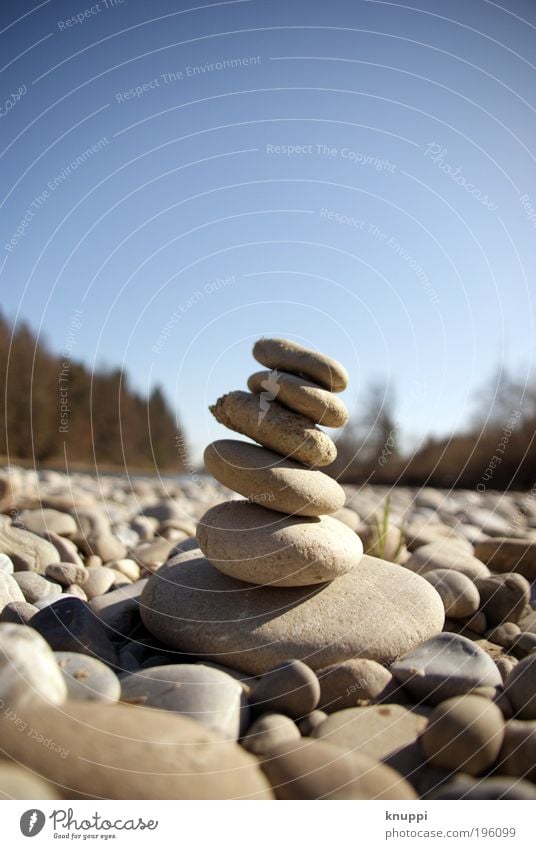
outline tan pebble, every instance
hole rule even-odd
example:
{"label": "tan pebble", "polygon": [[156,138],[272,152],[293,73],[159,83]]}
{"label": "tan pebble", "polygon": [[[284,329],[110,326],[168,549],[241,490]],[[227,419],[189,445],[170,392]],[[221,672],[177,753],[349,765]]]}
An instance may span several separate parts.
{"label": "tan pebble", "polygon": [[281,743],[297,740],[301,738],[300,732],[293,720],[281,713],[267,712],[257,719],[250,727],[241,742],[243,747],[250,753],[261,756],[270,751],[272,747]]}
{"label": "tan pebble", "polygon": [[348,572],[359,565],[362,555],[362,547],[359,537],[345,525],[328,516],[314,518],[284,516],[245,501],[231,501],[215,506],[203,516],[198,527],[198,540],[201,550],[217,569],[227,575],[250,583],[286,587],[308,585],[329,581]]}
{"label": "tan pebble", "polygon": [[83,589],[88,599],[90,600],[107,592],[112,586],[116,577],[116,572],[103,566],[91,567],[87,570],[89,575],[83,585]]}
{"label": "tan pebble", "polygon": [[331,392],[310,381],[292,374],[281,371],[274,370],[256,372],[248,378],[248,389],[252,392],[259,395],[266,393],[291,410],[305,416],[314,422],[326,427],[342,427],[348,421],[348,411],[344,403]]}
{"label": "tan pebble", "polygon": [[236,440],[218,440],[207,447],[204,454],[204,460],[207,470],[221,483],[242,495],[252,502],[270,509],[291,515],[316,516],[333,513],[341,508],[345,499],[344,489],[332,478],[319,470],[312,470],[295,461],[283,458],[278,454],[259,446]]}
{"label": "tan pebble", "polygon": [[491,767],[497,759],[501,748],[504,736],[504,722],[501,710],[493,703],[476,695],[465,695],[449,699],[439,704],[433,711],[421,737],[423,749],[429,761],[436,766],[477,776]]}
{"label": "tan pebble", "polygon": [[275,401],[267,402],[261,406],[260,397],[250,393],[239,391],[233,391],[219,398],[210,410],[219,422],[230,429],[242,433],[269,449],[285,457],[289,457],[307,465],[324,466],[334,461],[337,454],[335,444],[329,436],[320,430],[307,418],[286,409]]}
{"label": "tan pebble", "polygon": [[496,772],[502,775],[513,776],[531,781],[536,781],[536,723],[513,719],[506,723],[503,745],[497,759]]}
{"label": "tan pebble", "polygon": [[312,800],[316,799],[347,800],[384,799],[413,800],[418,797],[410,784],[395,770],[361,753],[347,752],[325,742],[308,739],[272,747],[263,759],[261,766],[271,783],[277,799],[286,800]]}
{"label": "tan pebble", "polygon": [[262,338],[256,342],[253,348],[253,356],[260,363],[270,369],[278,369],[294,374],[303,375],[333,392],[339,392],[345,390],[349,380],[348,371],[336,360],[312,349],[307,348],[291,340],[280,338]]}

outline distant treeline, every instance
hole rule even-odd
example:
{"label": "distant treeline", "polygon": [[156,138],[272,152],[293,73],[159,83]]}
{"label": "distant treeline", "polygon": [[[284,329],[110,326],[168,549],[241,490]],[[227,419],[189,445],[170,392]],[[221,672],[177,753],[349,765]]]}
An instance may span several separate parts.
{"label": "distant treeline", "polygon": [[55,355],[40,341],[26,324],[21,323],[14,327],[0,314],[0,391],[2,402],[2,423],[0,431],[0,454],[14,462],[27,459],[37,463],[124,467],[135,470],[184,472],[187,461],[184,438],[160,388],[155,388],[147,398],[130,389],[127,375],[119,369],[91,371],[71,358],[67,349],[62,356]]}
{"label": "distant treeline", "polygon": [[400,448],[399,429],[396,422],[395,406],[388,390],[381,384],[370,387],[362,405],[363,415],[358,421],[351,421],[340,435],[338,442],[338,458],[330,471],[343,481],[359,483],[367,480],[371,483],[433,486],[444,488],[459,487],[475,489],[480,492],[512,488],[526,490],[536,486],[536,380],[527,386],[499,369],[475,399],[475,412],[472,425],[463,433],[454,434],[448,438],[423,440],[412,452],[402,452]]}

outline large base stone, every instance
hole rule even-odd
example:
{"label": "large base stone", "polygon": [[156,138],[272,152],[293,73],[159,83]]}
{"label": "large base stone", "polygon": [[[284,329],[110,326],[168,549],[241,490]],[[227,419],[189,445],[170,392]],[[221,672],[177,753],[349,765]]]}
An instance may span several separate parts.
{"label": "large base stone", "polygon": [[328,584],[311,587],[293,587],[277,588],[252,586],[220,573],[205,558],[197,557],[174,566],[164,567],[150,579],[142,594],[140,612],[146,627],[157,637],[172,647],[258,676],[289,657],[302,660],[315,670],[354,657],[370,658],[382,663],[389,663],[405,654],[420,643],[441,631],[444,619],[443,603],[437,591],[421,577],[404,568],[364,555],[358,568]]}

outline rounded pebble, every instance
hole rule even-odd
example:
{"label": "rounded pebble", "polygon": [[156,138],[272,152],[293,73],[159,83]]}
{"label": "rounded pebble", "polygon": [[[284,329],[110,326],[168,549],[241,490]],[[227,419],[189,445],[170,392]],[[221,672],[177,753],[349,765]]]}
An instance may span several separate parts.
{"label": "rounded pebble", "polygon": [[429,761],[436,766],[455,771],[462,771],[470,775],[477,776],[492,766],[498,757],[504,737],[504,720],[501,712],[495,704],[478,696],[466,695],[446,700],[437,706],[432,713],[421,737],[423,749]]}
{"label": "rounded pebble", "polygon": [[211,508],[200,520],[197,535],[200,548],[213,565],[221,572],[234,578],[254,584],[268,584],[281,587],[303,586],[329,581],[346,573],[359,565],[363,553],[360,538],[344,524],[328,516],[312,518],[284,516],[245,501],[229,501]]}

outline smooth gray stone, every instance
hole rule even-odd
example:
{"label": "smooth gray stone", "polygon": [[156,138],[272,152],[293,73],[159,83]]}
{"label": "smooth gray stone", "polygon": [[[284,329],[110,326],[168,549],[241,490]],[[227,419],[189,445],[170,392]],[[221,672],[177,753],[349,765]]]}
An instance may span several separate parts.
{"label": "smooth gray stone", "polygon": [[290,658],[295,658],[316,669],[354,657],[367,657],[388,664],[441,629],[444,621],[444,608],[439,595],[423,578],[399,566],[364,555],[357,569],[330,583],[313,587],[260,587],[247,584],[222,574],[207,559],[196,557],[194,551],[192,559],[174,566],[165,566],[149,579],[141,597],[140,614],[147,629],[162,642],[179,650],[212,660],[255,675],[261,674]]}
{"label": "smooth gray stone", "polygon": [[414,699],[436,705],[448,698],[468,693],[480,687],[492,688],[502,686],[502,680],[499,670],[489,656],[474,642],[458,634],[443,632],[421,644],[390,666],[391,673]]}
{"label": "smooth gray stone", "polygon": [[112,631],[111,637],[128,636],[140,621],[140,597],[149,579],[144,579],[121,587],[91,600],[89,606],[103,624]]}
{"label": "smooth gray stone", "polygon": [[154,667],[130,674],[121,678],[121,700],[174,712],[188,716],[213,730],[226,739],[237,739],[245,728],[248,722],[246,701],[243,689],[239,682],[222,672],[199,664],[179,664]]}
{"label": "smooth gray stone", "polygon": [[77,524],[74,518],[69,514],[50,508],[22,510],[18,517],[20,521],[28,531],[40,535],[52,532],[62,536],[68,537],[77,533]]}
{"label": "smooth gray stone", "polygon": [[13,575],[0,572],[0,613],[2,612],[6,605],[12,602],[21,602],[25,601],[22,591],[18,584],[14,579]]}
{"label": "smooth gray stone", "polygon": [[24,601],[17,601],[15,602],[11,602],[6,605],[0,614],[0,622],[24,625],[28,625],[30,620],[38,611],[37,607]]}
{"label": "smooth gray stone", "polygon": [[24,598],[28,603],[33,604],[44,599],[52,598],[56,598],[62,594],[61,587],[36,573],[30,572],[16,572],[13,577],[19,586],[24,596]]}
{"label": "smooth gray stone", "polygon": [[6,707],[31,703],[41,699],[53,704],[60,704],[66,699],[67,689],[53,653],[45,640],[33,628],[18,624],[2,623],[0,627],[0,702]]}
{"label": "smooth gray stone", "polygon": [[118,702],[121,692],[121,686],[118,678],[110,668],[96,658],[73,652],[55,652],[56,660],[64,678],[67,687],[68,699],[78,701],[91,701]]}
{"label": "smooth gray stone", "polygon": [[250,685],[250,701],[258,711],[282,713],[297,720],[311,713],[317,707],[320,697],[320,684],[318,678],[309,666],[298,660],[289,660],[268,671]]}
{"label": "smooth gray stone", "polygon": [[7,574],[12,575],[14,572],[14,566],[11,560],[6,554],[0,553],[0,574]]}

